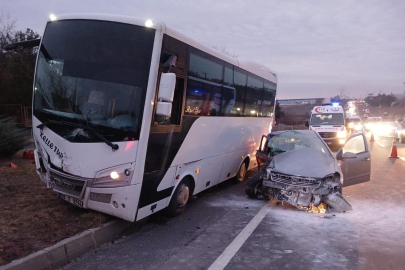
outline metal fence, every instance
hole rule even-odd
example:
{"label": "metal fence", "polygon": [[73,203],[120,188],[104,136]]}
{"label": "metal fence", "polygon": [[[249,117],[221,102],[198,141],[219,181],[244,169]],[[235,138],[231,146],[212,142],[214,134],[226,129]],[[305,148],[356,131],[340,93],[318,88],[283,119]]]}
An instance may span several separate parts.
{"label": "metal fence", "polygon": [[32,115],[31,111],[32,107],[24,106],[21,104],[0,104],[0,117],[10,117],[15,123],[29,127],[32,126]]}

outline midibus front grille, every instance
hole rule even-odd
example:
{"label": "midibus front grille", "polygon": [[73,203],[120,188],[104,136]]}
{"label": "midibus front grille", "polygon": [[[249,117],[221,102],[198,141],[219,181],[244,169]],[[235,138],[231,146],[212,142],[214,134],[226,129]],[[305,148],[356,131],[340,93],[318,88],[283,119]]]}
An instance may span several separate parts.
{"label": "midibus front grille", "polygon": [[52,186],[53,189],[58,192],[64,194],[74,197],[78,198],[82,198],[84,193],[87,182],[87,179],[83,179],[73,176],[65,174],[63,174],[53,169],[50,169],[50,179]]}

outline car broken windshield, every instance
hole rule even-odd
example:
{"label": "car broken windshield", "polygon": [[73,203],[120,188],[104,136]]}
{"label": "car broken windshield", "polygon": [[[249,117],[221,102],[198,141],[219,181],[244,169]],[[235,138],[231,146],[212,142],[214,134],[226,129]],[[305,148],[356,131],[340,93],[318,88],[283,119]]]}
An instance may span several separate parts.
{"label": "car broken windshield", "polygon": [[273,156],[286,152],[297,150],[303,148],[312,148],[326,154],[330,152],[325,145],[319,138],[315,132],[311,132],[303,134],[297,131],[288,131],[281,133],[277,134],[271,137],[268,143],[268,146],[270,150],[270,154]]}

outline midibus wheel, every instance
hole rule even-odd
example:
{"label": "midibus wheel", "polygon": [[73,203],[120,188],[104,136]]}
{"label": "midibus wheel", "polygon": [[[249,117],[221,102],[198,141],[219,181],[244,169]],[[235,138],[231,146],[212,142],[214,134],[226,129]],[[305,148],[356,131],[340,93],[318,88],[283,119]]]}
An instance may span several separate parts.
{"label": "midibus wheel", "polygon": [[247,166],[245,162],[243,162],[240,167],[237,173],[235,180],[236,183],[239,183],[243,181],[245,177],[247,170]]}
{"label": "midibus wheel", "polygon": [[190,186],[189,181],[185,179],[178,185],[171,199],[166,211],[168,215],[174,217],[183,213],[190,196]]}

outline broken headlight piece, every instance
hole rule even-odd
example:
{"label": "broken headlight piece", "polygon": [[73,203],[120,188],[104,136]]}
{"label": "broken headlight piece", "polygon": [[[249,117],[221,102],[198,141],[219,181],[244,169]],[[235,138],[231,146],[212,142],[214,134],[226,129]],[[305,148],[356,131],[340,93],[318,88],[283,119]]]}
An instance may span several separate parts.
{"label": "broken headlight piece", "polygon": [[323,182],[326,183],[328,182],[331,183],[334,181],[339,182],[340,180],[340,178],[336,176],[334,175],[336,174],[331,174],[327,175],[323,178]]}

